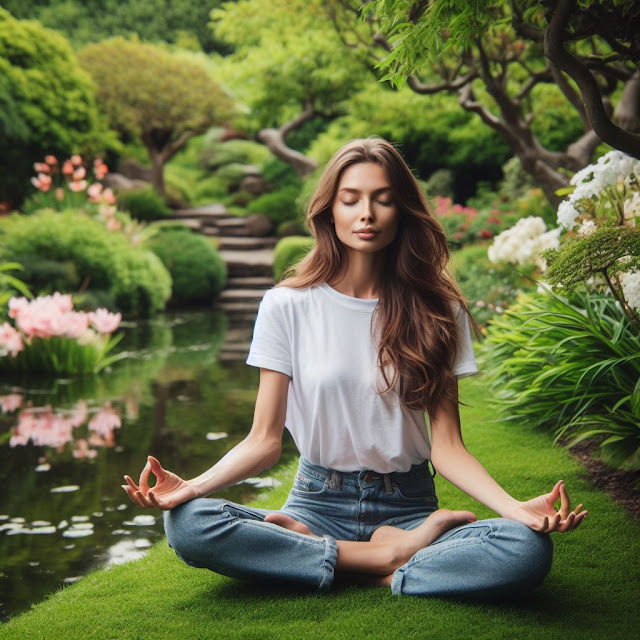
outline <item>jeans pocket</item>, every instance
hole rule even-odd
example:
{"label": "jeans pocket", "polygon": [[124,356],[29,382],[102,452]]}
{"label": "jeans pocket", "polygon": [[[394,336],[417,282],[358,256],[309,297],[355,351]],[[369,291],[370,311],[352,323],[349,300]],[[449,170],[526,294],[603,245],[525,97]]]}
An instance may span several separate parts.
{"label": "jeans pocket", "polygon": [[434,483],[431,477],[396,480],[392,484],[396,494],[400,499],[414,503],[437,503]]}
{"label": "jeans pocket", "polygon": [[324,493],[328,487],[328,479],[322,479],[306,476],[298,472],[295,477],[291,491],[291,493],[299,496],[308,497],[318,496]]}

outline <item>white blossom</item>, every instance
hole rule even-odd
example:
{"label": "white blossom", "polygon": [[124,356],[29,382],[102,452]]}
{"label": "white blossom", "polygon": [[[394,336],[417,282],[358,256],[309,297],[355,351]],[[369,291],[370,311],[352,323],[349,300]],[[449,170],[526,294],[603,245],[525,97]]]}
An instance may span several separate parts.
{"label": "white blossom", "polygon": [[582,224],[578,229],[578,234],[585,237],[590,235],[594,233],[597,229],[596,224],[591,220],[585,220]]}
{"label": "white blossom", "polygon": [[625,299],[629,305],[629,306],[638,311],[640,311],[640,271],[634,271],[630,272],[624,272],[620,274],[622,289]]}
{"label": "white blossom", "polygon": [[570,231],[576,224],[576,219],[580,214],[571,200],[566,200],[561,202],[558,208],[557,217],[557,222]]}

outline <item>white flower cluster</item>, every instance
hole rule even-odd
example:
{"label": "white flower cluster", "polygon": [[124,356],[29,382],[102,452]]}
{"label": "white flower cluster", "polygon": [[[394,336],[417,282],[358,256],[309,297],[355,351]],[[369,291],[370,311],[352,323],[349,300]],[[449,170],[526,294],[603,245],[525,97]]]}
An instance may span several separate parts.
{"label": "white flower cluster", "polygon": [[558,227],[548,231],[543,218],[530,216],[519,220],[514,226],[496,236],[488,251],[489,260],[494,263],[503,261],[515,264],[525,265],[535,263],[544,270],[546,268],[545,261],[540,258],[540,254],[543,250],[559,248],[559,238],[562,228]]}
{"label": "white flower cluster", "polygon": [[624,297],[629,306],[637,311],[640,311],[640,271],[633,271],[631,272],[624,272],[620,274],[620,278]]}
{"label": "white flower cluster", "polygon": [[[579,202],[584,199],[589,199],[598,197],[606,187],[617,187],[629,189],[632,185],[632,176],[640,176],[640,161],[615,149],[599,158],[596,164],[589,165],[574,175],[569,183],[576,186],[569,199],[560,203],[557,214],[558,223],[570,230],[577,224],[576,220],[580,214],[580,207]],[[634,194],[631,199],[633,204],[627,205],[625,201],[625,214],[629,205],[635,210],[640,208],[640,204]]]}

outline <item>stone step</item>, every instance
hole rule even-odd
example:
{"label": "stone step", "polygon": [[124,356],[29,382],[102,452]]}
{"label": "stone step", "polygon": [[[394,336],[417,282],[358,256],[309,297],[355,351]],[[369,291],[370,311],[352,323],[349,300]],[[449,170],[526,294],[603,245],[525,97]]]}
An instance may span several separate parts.
{"label": "stone step", "polygon": [[225,341],[222,346],[225,347],[234,344],[251,342],[253,331],[252,327],[234,327],[227,330],[225,337]]}
{"label": "stone step", "polygon": [[243,277],[259,277],[264,278],[268,277],[273,278],[273,249],[262,249],[260,250],[237,251],[227,250],[220,251],[220,254],[227,266],[228,278]]}
{"label": "stone step", "polygon": [[261,300],[264,295],[265,291],[264,289],[232,289],[228,288],[219,293],[217,300],[219,301],[232,302]]}
{"label": "stone step", "polygon": [[202,231],[202,223],[201,219],[195,218],[180,218],[175,220],[188,227],[191,231],[198,232]]}
{"label": "stone step", "polygon": [[232,301],[234,302],[226,301],[217,301],[215,304],[215,308],[221,310],[230,315],[257,313],[259,302],[257,301]]}
{"label": "stone step", "polygon": [[220,235],[221,240],[219,250],[254,250],[272,248],[276,245],[279,239],[275,237],[251,237],[247,236],[239,237],[227,237]]}
{"label": "stone step", "polygon": [[211,204],[192,208],[177,210],[173,212],[173,217],[178,218],[194,218],[217,219],[236,217],[229,214],[225,206],[220,203],[213,203]]}
{"label": "stone step", "polygon": [[208,221],[207,222],[216,226],[221,229],[225,229],[246,228],[246,218],[238,216],[227,218]]}
{"label": "stone step", "polygon": [[226,344],[226,343],[221,346],[220,351],[223,351],[227,353],[234,353],[243,354],[245,359],[249,351],[251,343],[249,342],[242,343],[232,343]]}
{"label": "stone step", "polygon": [[273,277],[245,277],[243,278],[237,277],[227,279],[226,288],[229,289],[260,289],[266,290],[272,287],[275,283]]}

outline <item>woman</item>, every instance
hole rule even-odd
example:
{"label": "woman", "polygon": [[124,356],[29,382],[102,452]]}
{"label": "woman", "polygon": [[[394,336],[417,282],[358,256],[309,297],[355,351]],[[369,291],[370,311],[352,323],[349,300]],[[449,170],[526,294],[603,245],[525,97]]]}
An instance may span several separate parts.
{"label": "woman", "polygon": [[[163,508],[168,542],[184,562],[238,578],[297,581],[326,590],[336,578],[392,587],[393,593],[423,595],[494,595],[526,590],[540,583],[550,568],[552,548],[549,532],[576,529],[587,512],[572,508],[562,480],[549,493],[521,503],[501,488],[463,445],[459,424],[457,378],[477,372],[471,345],[468,314],[462,295],[447,271],[449,256],[446,238],[407,165],[390,143],[378,138],[353,140],[338,151],[327,165],[309,205],[307,219],[317,245],[283,282],[266,292],[260,306],[247,364],[261,368],[253,425],[248,436],[206,472],[188,482],[167,471],[150,455],[137,485],[128,475],[123,488],[138,506]],[[285,422],[301,453],[300,463],[289,498],[281,510],[271,512],[204,497],[264,471],[278,461]],[[447,480],[503,517],[480,521],[470,512],[438,509],[429,463]],[[425,411],[429,413],[431,439],[425,423]],[[150,474],[157,476],[156,486],[149,488]]]}

